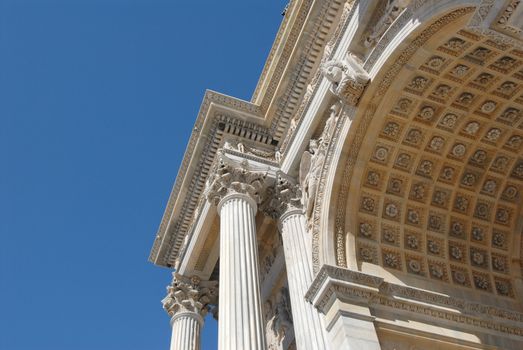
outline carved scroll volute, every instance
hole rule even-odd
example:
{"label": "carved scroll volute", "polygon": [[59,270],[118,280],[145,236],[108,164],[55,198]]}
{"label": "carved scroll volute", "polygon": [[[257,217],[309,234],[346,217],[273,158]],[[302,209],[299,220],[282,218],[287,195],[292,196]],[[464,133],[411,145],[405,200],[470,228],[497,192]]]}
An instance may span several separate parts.
{"label": "carved scroll volute", "polygon": [[322,73],[325,78],[331,82],[331,92],[344,102],[355,107],[359,102],[360,98],[368,84],[370,80],[368,73],[364,70],[363,65],[360,59],[348,52],[346,56],[343,60],[333,60],[325,62],[321,68]]}

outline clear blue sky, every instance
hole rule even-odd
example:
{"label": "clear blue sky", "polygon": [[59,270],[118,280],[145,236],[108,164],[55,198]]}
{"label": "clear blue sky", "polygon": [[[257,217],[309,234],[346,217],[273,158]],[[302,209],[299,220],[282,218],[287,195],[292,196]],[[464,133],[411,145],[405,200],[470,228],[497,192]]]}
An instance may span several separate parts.
{"label": "clear blue sky", "polygon": [[[286,0],[201,1],[151,0],[0,0],[0,350],[40,349],[47,350],[168,349],[170,337],[169,321],[160,304],[171,271],[151,265],[147,258],[205,89],[211,89],[244,99],[250,98],[281,20]],[[216,349],[216,324],[213,320],[205,327],[203,349]]]}

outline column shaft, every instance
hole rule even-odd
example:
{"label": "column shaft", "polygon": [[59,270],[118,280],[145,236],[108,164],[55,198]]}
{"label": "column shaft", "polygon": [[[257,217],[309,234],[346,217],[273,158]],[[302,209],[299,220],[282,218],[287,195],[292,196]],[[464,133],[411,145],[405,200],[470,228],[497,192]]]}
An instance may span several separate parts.
{"label": "column shaft", "polygon": [[200,350],[200,332],[201,324],[198,318],[202,319],[200,315],[191,315],[188,313],[174,316],[171,322],[172,324],[172,334],[170,350]]}
{"label": "column shaft", "polygon": [[225,196],[218,206],[220,215],[220,274],[219,297],[219,350],[260,350],[265,349],[265,337],[260,296],[258,257],[255,220],[256,206],[255,202],[246,195],[236,193]]}
{"label": "column shaft", "polygon": [[297,349],[302,350],[308,349],[315,350],[327,348],[326,338],[324,328],[318,312],[313,305],[305,300],[305,295],[312,282],[311,250],[308,240],[305,217],[300,211],[294,211],[283,215],[281,221],[282,238],[283,242],[290,296]]}

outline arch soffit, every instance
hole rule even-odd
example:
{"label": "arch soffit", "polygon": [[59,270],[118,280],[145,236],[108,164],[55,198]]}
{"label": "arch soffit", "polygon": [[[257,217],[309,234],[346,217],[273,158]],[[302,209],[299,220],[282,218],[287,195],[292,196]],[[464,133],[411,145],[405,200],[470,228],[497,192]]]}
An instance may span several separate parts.
{"label": "arch soffit", "polygon": [[[488,39],[464,31],[458,33],[467,23],[476,8],[469,3],[465,4],[461,1],[449,1],[442,5],[421,7],[414,15],[421,13],[430,14],[430,19],[418,16],[418,25],[411,25],[408,29],[398,28],[403,38],[413,38],[406,40],[395,40],[383,52],[389,52],[387,59],[382,58],[369,69],[374,77],[353,119],[352,126],[337,130],[338,138],[337,147],[343,146],[324,168],[320,183],[320,192],[330,185],[331,187],[325,201],[320,198],[319,203],[327,202],[323,207],[315,208],[313,234],[313,262],[316,268],[322,263],[329,262],[326,256],[335,256],[337,265],[361,268],[362,262],[366,261],[372,264],[384,266],[384,260],[398,261],[402,272],[409,272],[414,274],[418,271],[428,277],[431,262],[438,261],[437,256],[429,262],[426,257],[427,253],[428,235],[419,232],[426,232],[427,226],[412,228],[413,238],[419,238],[418,244],[423,246],[419,251],[406,249],[406,234],[400,229],[402,241],[396,243],[400,247],[392,245],[388,250],[381,242],[381,225],[387,225],[390,217],[384,220],[383,211],[388,203],[384,203],[387,198],[395,199],[387,182],[389,174],[396,173],[393,163],[381,164],[375,155],[378,145],[385,146],[385,151],[380,149],[381,153],[391,151],[391,159],[398,156],[396,148],[404,148],[421,161],[424,154],[436,161],[438,171],[443,170],[443,163],[457,164],[467,160],[451,159],[447,162],[446,156],[451,151],[450,147],[463,139],[466,146],[473,145],[470,152],[485,149],[488,157],[496,156],[487,152],[501,149],[513,159],[512,174],[521,155],[516,149],[510,151],[496,143],[483,145],[489,131],[489,137],[495,137],[497,130],[491,131],[496,126],[501,126],[500,131],[510,134],[514,128],[499,120],[492,122],[490,116],[478,114],[471,117],[471,111],[465,108],[456,108],[462,123],[485,119],[481,131],[483,136],[482,140],[471,138],[453,128],[446,130],[436,125],[437,117],[442,117],[445,101],[438,101],[432,90],[440,85],[438,72],[430,72],[431,67],[428,60],[434,56],[431,52],[444,44],[442,38],[446,37],[447,41],[454,37],[463,39],[468,46],[464,52],[470,54],[475,46],[482,45]],[[498,173],[494,177],[502,180],[497,186],[505,186],[496,192],[497,196],[493,199],[481,192],[485,182],[492,177],[489,171],[472,165],[462,164],[458,176],[462,181],[470,168],[472,176],[479,176],[478,183],[470,188],[463,188],[463,184],[444,184],[440,187],[449,189],[454,202],[457,194],[464,193],[469,200],[476,197],[486,199],[471,205],[486,204],[490,220],[486,223],[476,216],[475,220],[491,231],[489,236],[484,238],[485,242],[471,242],[472,218],[478,209],[471,207],[470,212],[454,214],[453,208],[436,211],[444,214],[444,220],[458,219],[456,228],[463,223],[468,241],[457,247],[462,248],[463,260],[451,265],[447,262],[444,273],[448,283],[459,285],[463,278],[466,286],[478,289],[475,283],[482,286],[481,279],[488,278],[483,283],[493,294],[514,296],[514,286],[510,285],[510,276],[521,276],[520,266],[510,266],[511,275],[491,273],[494,268],[494,260],[499,258],[505,263],[519,259],[520,251],[516,236],[512,234],[512,241],[507,240],[511,229],[521,231],[520,207],[517,203],[520,199],[519,194],[500,207],[501,200],[510,185],[516,185],[515,190],[519,191],[521,185],[517,176],[510,178],[510,171],[503,176]],[[397,171],[399,181],[404,180],[408,185],[396,202],[400,211],[401,226],[410,227],[403,224],[408,211],[411,216],[417,215],[411,209],[421,208],[419,220],[426,222],[433,207],[430,198],[420,202],[412,201],[414,180],[419,178],[421,183],[430,184],[435,180],[428,177],[419,176],[419,164],[415,164],[406,172]],[[408,87],[418,75],[420,67],[427,68],[420,76],[429,80],[426,91],[411,91],[406,94],[418,104],[413,106],[418,114],[426,101],[430,102],[426,105],[434,108],[434,123],[423,124],[421,120],[414,120],[413,113],[392,113],[405,91],[398,86]],[[427,148],[420,152],[419,145],[404,146],[405,133],[418,123],[425,128],[423,136],[432,138],[442,136],[445,147],[441,152],[426,152]],[[455,68],[459,63],[469,59],[460,53],[439,51],[442,60],[441,72],[448,75],[450,68]],[[362,183],[371,169],[377,168],[385,178],[376,189],[371,185]],[[369,198],[377,200],[375,212],[367,213],[361,209],[364,192],[370,194]],[[510,209],[511,223],[506,227],[495,219],[499,208]],[[495,112],[504,112],[508,101],[501,96],[494,96]],[[477,253],[485,253],[482,258],[478,256],[477,261],[487,260],[488,272],[480,268],[470,269]],[[453,246],[449,246],[449,241],[460,243],[460,237],[442,238],[443,250],[446,258]],[[451,81],[451,88],[457,89],[451,95],[457,99],[459,93],[466,93],[459,85],[466,81],[457,78]],[[509,51],[508,57],[518,58],[511,49],[503,50],[499,47],[490,47],[500,58]],[[482,108],[478,103],[487,101],[480,88],[476,87],[477,101],[475,107]],[[472,75],[476,78],[484,72],[472,67],[475,73],[469,71],[467,83],[471,83]],[[391,132],[398,132],[397,137],[383,134],[387,123]],[[371,248],[368,257],[362,259],[361,248]],[[518,90],[509,100],[509,104],[516,103]],[[503,240],[499,247],[492,248],[493,240]],[[506,78],[513,78],[507,73],[496,83],[504,83]],[[510,252],[510,244],[518,244],[518,249]],[[435,193],[435,185],[429,185],[429,194]],[[504,145],[512,134],[503,138]],[[394,220],[390,220],[389,226],[394,227]],[[365,237],[361,229],[371,235]],[[422,146],[428,147],[428,138]],[[490,64],[496,61],[492,55]],[[328,220],[318,220],[322,217],[328,217]],[[434,145],[442,140],[436,138]],[[450,223],[444,222],[445,227],[449,227]],[[321,237],[318,232],[326,232]],[[521,79],[515,83],[523,84]],[[469,158],[474,154],[468,153]],[[494,236],[494,229],[498,229]],[[463,127],[467,124],[459,124]],[[433,64],[437,65],[436,59]]]}

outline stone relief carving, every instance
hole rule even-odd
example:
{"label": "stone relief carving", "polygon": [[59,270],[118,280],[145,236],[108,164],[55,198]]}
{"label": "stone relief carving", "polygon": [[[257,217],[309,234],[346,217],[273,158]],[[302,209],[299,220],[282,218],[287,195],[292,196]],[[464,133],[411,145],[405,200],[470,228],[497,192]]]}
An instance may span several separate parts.
{"label": "stone relief carving", "polygon": [[251,155],[257,157],[259,157],[280,163],[281,159],[281,152],[277,147],[273,151],[265,150],[259,148],[251,147],[238,140],[226,140],[223,146],[224,149],[230,150],[244,154]]}
{"label": "stone relief carving", "polygon": [[173,278],[172,282],[167,288],[167,295],[162,301],[163,307],[169,315],[172,317],[181,312],[191,312],[196,313],[203,317],[210,311],[214,313],[214,305],[216,305],[218,300],[218,282],[214,281],[202,281],[198,276],[187,277],[173,272]]}
{"label": "stone relief carving", "polygon": [[289,294],[287,288],[283,287],[277,294],[267,300],[264,306],[266,325],[267,348],[270,350],[283,350],[283,343],[286,336],[293,327],[292,317]]}
{"label": "stone relief carving", "polygon": [[299,180],[302,190],[301,204],[305,210],[306,217],[311,219],[312,211],[314,207],[318,183],[321,171],[325,158],[327,149],[332,139],[335,129],[342,107],[341,103],[337,101],[330,109],[330,115],[325,124],[323,131],[318,139],[311,139],[309,145],[309,149],[304,152],[300,161]]}
{"label": "stone relief carving", "polygon": [[364,45],[369,48],[373,47],[389,27],[396,19],[406,7],[410,4],[411,0],[388,0],[383,14],[374,26],[370,34],[366,37],[364,41]]}
{"label": "stone relief carving", "polygon": [[368,73],[364,70],[362,61],[352,53],[348,52],[343,60],[333,60],[325,62],[321,67],[321,71],[325,78],[331,82],[331,92],[342,100],[350,105],[356,106],[358,103],[361,96],[370,80]]}

